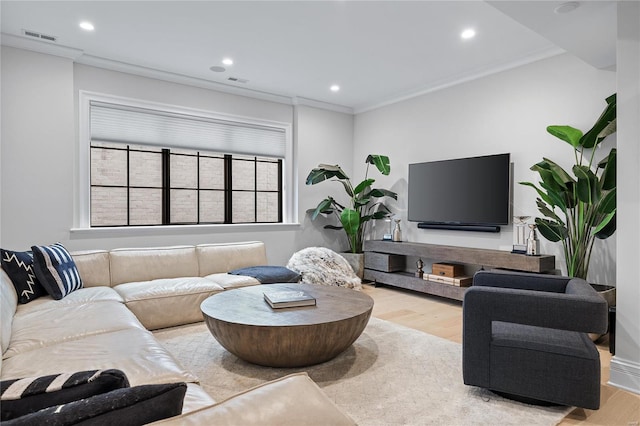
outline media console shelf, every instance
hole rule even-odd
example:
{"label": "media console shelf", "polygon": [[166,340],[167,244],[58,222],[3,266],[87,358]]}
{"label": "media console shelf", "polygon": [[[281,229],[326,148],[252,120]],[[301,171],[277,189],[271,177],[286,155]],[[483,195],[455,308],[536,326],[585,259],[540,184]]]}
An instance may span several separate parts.
{"label": "media console shelf", "polygon": [[541,273],[552,272],[555,268],[555,257],[551,255],[529,256],[497,250],[418,243],[369,240],[364,244],[365,260],[364,279],[380,283],[462,301],[466,288],[417,278],[412,272],[403,272],[406,256],[432,260],[436,262],[451,262],[481,266],[485,268],[500,268],[519,271]]}

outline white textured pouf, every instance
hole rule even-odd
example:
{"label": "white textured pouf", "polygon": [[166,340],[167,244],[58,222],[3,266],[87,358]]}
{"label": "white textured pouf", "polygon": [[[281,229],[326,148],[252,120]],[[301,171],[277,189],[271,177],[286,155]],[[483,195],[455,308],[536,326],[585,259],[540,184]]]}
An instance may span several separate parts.
{"label": "white textured pouf", "polygon": [[310,247],[301,250],[293,254],[286,267],[296,272],[300,273],[302,277],[301,282],[306,284],[329,285],[345,287],[357,290],[362,290],[361,281],[355,273],[349,263],[341,256],[337,253],[327,248],[321,247]]}

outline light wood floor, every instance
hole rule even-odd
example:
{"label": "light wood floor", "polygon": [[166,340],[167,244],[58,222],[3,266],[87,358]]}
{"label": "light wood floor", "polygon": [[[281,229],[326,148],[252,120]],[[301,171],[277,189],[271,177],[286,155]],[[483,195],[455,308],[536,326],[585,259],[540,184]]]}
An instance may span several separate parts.
{"label": "light wood floor", "polygon": [[[401,289],[381,286],[376,287],[365,284],[363,290],[375,300],[373,316],[460,343],[462,342],[462,303]],[[608,385],[611,355],[608,350],[608,343],[606,335],[598,345],[602,366],[601,406],[597,411],[578,408],[565,417],[559,425],[603,425],[640,426],[640,396]]]}

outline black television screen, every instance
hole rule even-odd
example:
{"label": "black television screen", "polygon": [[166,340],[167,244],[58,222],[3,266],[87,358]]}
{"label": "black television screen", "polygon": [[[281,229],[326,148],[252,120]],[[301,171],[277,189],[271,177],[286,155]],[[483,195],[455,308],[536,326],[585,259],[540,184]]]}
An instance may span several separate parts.
{"label": "black television screen", "polygon": [[408,193],[408,220],[430,224],[459,225],[505,225],[509,223],[510,213],[510,153],[485,156],[409,164]]}

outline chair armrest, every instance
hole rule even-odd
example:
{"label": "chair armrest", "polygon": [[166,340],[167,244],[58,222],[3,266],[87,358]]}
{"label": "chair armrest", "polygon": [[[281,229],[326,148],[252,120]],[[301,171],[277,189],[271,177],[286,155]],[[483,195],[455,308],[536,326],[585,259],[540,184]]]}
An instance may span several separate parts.
{"label": "chair armrest", "polygon": [[550,292],[564,293],[566,285],[571,278],[557,275],[531,273],[507,271],[479,271],[474,275],[473,286],[483,286],[509,288]]}

